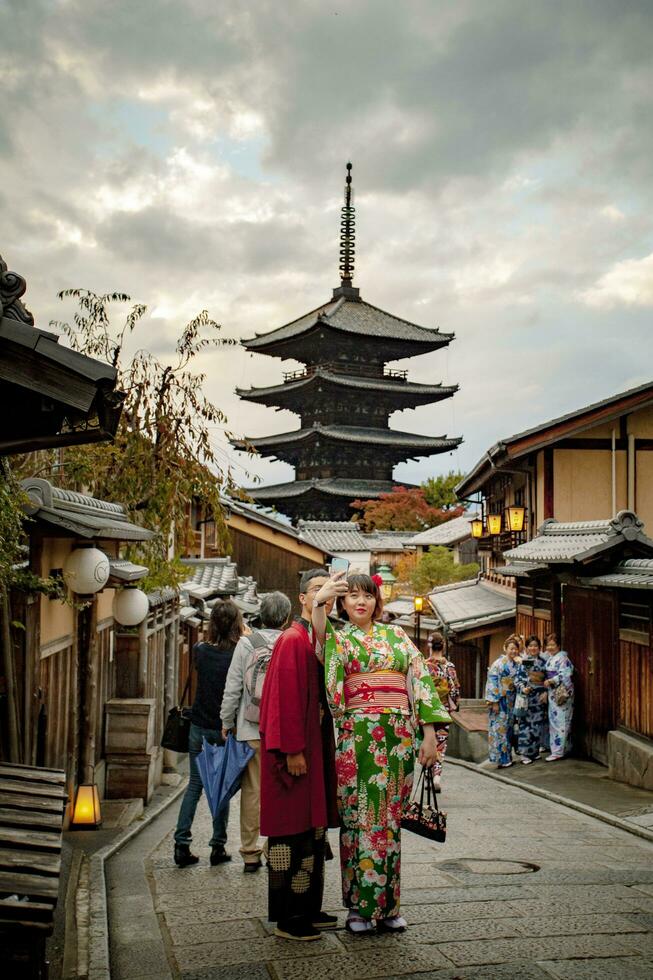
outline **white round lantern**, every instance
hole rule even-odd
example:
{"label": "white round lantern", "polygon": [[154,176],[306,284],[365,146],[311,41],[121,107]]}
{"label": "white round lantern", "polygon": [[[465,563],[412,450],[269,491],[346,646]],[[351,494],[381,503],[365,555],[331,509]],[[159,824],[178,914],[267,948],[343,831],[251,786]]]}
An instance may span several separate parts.
{"label": "white round lantern", "polygon": [[137,588],[126,588],[116,592],[113,603],[113,616],[118,623],[124,626],[135,626],[141,623],[149,613],[149,601],[145,592]]}
{"label": "white round lantern", "polygon": [[63,566],[63,575],[65,583],[73,592],[83,595],[93,594],[101,590],[107,583],[110,572],[109,560],[103,552],[96,548],[80,548],[71,552],[66,559]]}

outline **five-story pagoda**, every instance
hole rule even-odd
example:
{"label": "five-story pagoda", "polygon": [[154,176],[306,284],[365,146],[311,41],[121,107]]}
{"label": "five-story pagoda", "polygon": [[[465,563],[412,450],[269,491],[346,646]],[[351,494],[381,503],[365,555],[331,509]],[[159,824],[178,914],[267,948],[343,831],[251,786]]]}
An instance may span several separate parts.
{"label": "five-story pagoda", "polygon": [[392,478],[393,466],[410,458],[428,456],[452,450],[461,443],[462,438],[429,437],[389,428],[390,413],[446,399],[458,391],[458,386],[410,383],[406,371],[388,370],[385,363],[422,354],[447,346],[455,336],[417,325],[390,314],[362,300],[353,282],[355,243],[355,215],[352,201],[351,164],[347,164],[345,203],[342,209],[340,248],[340,283],[329,302],[277,329],[242,342],[247,350],[304,363],[304,370],[284,374],[283,384],[237,391],[242,399],[298,413],[301,427],[281,434],[246,440],[262,454],[294,465],[297,477],[292,482],[249,489],[255,501],[275,507],[293,519],[349,520],[352,516],[350,504],[356,498],[372,499],[400,484]]}

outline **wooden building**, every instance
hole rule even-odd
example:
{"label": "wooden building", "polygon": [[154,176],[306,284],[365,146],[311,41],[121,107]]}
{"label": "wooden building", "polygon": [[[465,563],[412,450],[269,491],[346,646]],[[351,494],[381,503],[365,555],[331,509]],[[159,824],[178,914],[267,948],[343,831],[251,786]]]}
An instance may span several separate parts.
{"label": "wooden building", "polygon": [[[459,499],[481,499],[484,516],[499,515],[502,521],[502,533],[493,536],[486,532],[478,543],[484,571],[491,574],[494,567],[502,563],[502,554],[509,548],[533,537],[542,523],[550,517],[562,522],[606,520],[625,509],[636,512],[648,528],[653,528],[653,382],[649,382],[499,441],[490,448],[457,488]],[[507,531],[506,512],[511,504],[525,507],[526,517],[523,533],[514,534]]]}
{"label": "wooden building", "polygon": [[558,632],[575,668],[574,740],[576,752],[609,765],[613,776],[653,790],[653,541],[646,536],[643,522],[632,512],[622,511],[612,520],[572,522],[545,521],[534,539],[506,552],[506,564],[496,572],[516,581],[517,631],[526,635],[533,633],[543,636],[552,629]]}
{"label": "wooden building", "polygon": [[[258,590],[262,593],[277,590],[284,592],[291,600],[295,611],[299,610],[298,602],[299,580],[302,573],[310,568],[326,566],[331,555],[322,548],[302,539],[298,531],[287,522],[252,505],[224,496],[221,501],[230,539],[230,554],[240,576],[248,576],[256,580]],[[200,559],[223,557],[217,542],[215,523],[212,516],[197,512],[194,516],[194,546],[189,550],[188,557]]]}
{"label": "wooden building", "polygon": [[479,516],[477,512],[469,512],[438,525],[415,534],[411,540],[411,545],[421,554],[428,552],[430,547],[447,547],[451,552],[455,564],[466,564],[475,563],[478,558],[477,540],[472,537],[471,530],[471,523]]}
{"label": "wooden building", "polygon": [[374,498],[394,487],[393,467],[403,460],[450,451],[458,446],[462,439],[419,435],[389,428],[389,416],[394,412],[451,398],[458,386],[409,383],[406,371],[388,370],[387,363],[448,347],[454,336],[413,324],[363,301],[354,283],[354,210],[351,201],[351,165],[348,166],[341,239],[341,282],[328,302],[273,331],[242,341],[247,351],[300,362],[304,368],[285,374],[282,384],[236,391],[242,398],[255,403],[293,412],[300,416],[300,428],[280,434],[245,440],[263,455],[279,459],[295,466],[295,481],[248,491],[255,500],[272,505],[293,519],[341,521],[351,518],[350,503],[357,498]]}

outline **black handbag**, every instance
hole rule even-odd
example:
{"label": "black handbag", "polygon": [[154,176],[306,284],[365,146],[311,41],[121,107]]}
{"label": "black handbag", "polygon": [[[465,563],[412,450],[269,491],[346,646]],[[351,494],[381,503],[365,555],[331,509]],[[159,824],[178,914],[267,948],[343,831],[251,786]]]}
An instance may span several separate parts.
{"label": "black handbag", "polygon": [[438,809],[437,797],[434,784],[432,768],[423,769],[416,790],[415,797],[421,786],[419,801],[415,798],[409,803],[401,822],[401,828],[433,841],[444,842],[446,838],[447,813]]}
{"label": "black handbag", "polygon": [[180,704],[172,708],[169,712],[161,742],[161,747],[180,753],[189,753],[189,736],[191,721],[191,708],[184,705],[191,683],[190,670],[182,696]]}

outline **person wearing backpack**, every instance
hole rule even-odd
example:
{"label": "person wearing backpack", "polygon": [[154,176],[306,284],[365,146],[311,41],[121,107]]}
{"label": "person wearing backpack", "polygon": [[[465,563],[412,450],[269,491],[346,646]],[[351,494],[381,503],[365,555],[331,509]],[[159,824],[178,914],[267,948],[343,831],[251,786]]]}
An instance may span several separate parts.
{"label": "person wearing backpack", "polygon": [[240,807],[241,854],[245,873],[255,873],[262,866],[259,842],[260,818],[260,745],[259,722],[260,706],[263,684],[274,646],[290,616],[291,604],[286,595],[277,591],[267,595],[261,600],[260,616],[262,627],[242,636],[236,647],[227,676],[220,714],[223,727],[222,734],[224,739],[231,730],[239,741],[247,741],[255,752],[242,776]]}

